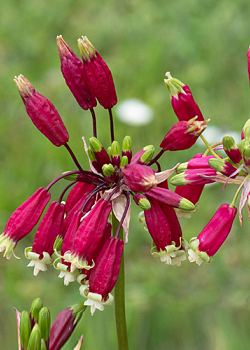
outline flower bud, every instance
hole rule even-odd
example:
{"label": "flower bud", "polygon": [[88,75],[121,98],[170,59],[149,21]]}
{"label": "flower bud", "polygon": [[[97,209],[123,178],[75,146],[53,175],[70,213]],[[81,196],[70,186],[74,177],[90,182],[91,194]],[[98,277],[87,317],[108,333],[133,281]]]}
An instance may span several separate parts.
{"label": "flower bud", "polygon": [[101,105],[106,109],[111,109],[117,102],[117,98],[114,84],[111,72],[106,64],[95,48],[85,36],[78,40],[78,46],[82,57],[85,75],[90,89],[93,93]]}
{"label": "flower bud", "polygon": [[118,167],[119,169],[120,165],[120,147],[118,142],[117,141],[113,141],[111,147],[111,161],[113,165]]}
{"label": "flower bud", "polygon": [[211,158],[210,160],[209,158],[209,165],[214,169],[217,171],[221,172],[223,175],[228,176],[229,176],[234,173],[237,169],[230,163],[222,159],[215,158]]}
{"label": "flower bud", "polygon": [[245,165],[248,167],[250,167],[250,147],[244,147],[243,156]]}
{"label": "flower bud", "polygon": [[86,310],[86,305],[85,307],[83,302],[72,306],[59,312],[56,318],[51,327],[50,332],[49,350],[60,350],[69,338],[73,332],[80,320],[84,311]]}
{"label": "flower bud", "polygon": [[153,145],[149,145],[147,146],[146,146],[135,154],[132,158],[130,163],[133,164],[139,164],[144,165],[148,163],[152,158],[154,154],[154,147]]}
{"label": "flower bud", "polygon": [[222,140],[223,148],[225,152],[232,161],[232,162],[236,164],[240,162],[242,158],[242,156],[238,147],[235,142],[234,138],[233,137],[229,135],[225,135]]}
{"label": "flower bud", "polygon": [[189,148],[195,143],[197,139],[200,135],[206,128],[209,120],[205,121],[196,121],[197,117],[193,118],[188,121],[180,121],[173,126],[165,136],[163,140],[160,145],[164,151],[170,150],[171,151],[184,150]]}
{"label": "flower bud", "polygon": [[237,213],[237,208],[231,207],[227,204],[222,204],[213,217],[200,233],[197,238],[192,238],[190,241],[190,248],[188,252],[190,254],[189,259],[191,262],[195,262],[199,265],[201,265],[202,261],[211,262],[210,257],[214,255],[218,250],[226,239],[230,231],[235,217]]}
{"label": "flower bud", "polygon": [[41,299],[39,298],[35,298],[37,299],[34,299],[31,305],[30,310],[30,316],[32,320],[33,323],[38,322],[39,313],[43,306],[43,303]]}
{"label": "flower bud", "polygon": [[124,140],[123,138],[122,151],[122,156],[127,156],[128,160],[128,163],[130,163],[132,156],[132,138],[129,136],[125,136]]}
{"label": "flower bud", "polygon": [[215,157],[213,156],[204,156],[201,154],[197,154],[196,156],[184,163],[179,164],[176,170],[177,173],[185,172],[186,170],[197,169],[203,169],[201,168],[211,169],[211,168],[208,162],[209,160],[210,159]]}
{"label": "flower bud", "polygon": [[39,188],[35,193],[13,212],[6,225],[4,231],[0,236],[0,251],[4,251],[4,257],[10,258],[16,245],[18,241],[25,237],[34,227],[37,223],[41,216],[43,211],[50,199],[51,195],[43,188]]}
{"label": "flower bud", "polygon": [[175,113],[179,121],[185,120],[187,121],[197,116],[199,121],[203,121],[204,119],[200,110],[193,97],[189,87],[178,80],[172,77],[168,71],[166,74],[167,78],[164,81],[169,90],[171,97],[171,103]]}
{"label": "flower bud", "polygon": [[128,164],[128,157],[126,156],[122,156],[120,164],[120,168],[124,169],[123,168]]}
{"label": "flower bud", "polygon": [[184,186],[177,186],[175,190],[175,194],[176,193],[192,202],[194,204],[196,204],[198,201],[201,195],[205,185],[186,185]]}
{"label": "flower bud", "polygon": [[143,194],[139,193],[135,193],[134,195],[133,193],[133,198],[135,202],[141,209],[146,210],[150,209],[151,207],[151,205],[149,201]]}
{"label": "flower bud", "polygon": [[123,175],[125,184],[133,191],[142,192],[144,192],[156,186],[157,185],[157,181],[155,177],[155,171],[151,168],[145,165],[135,164],[128,164],[121,171]]}
{"label": "flower bud", "polygon": [[104,164],[108,164],[111,163],[109,156],[107,152],[102,145],[98,139],[94,137],[89,138],[90,146],[93,152],[95,157],[98,164],[98,165],[102,167]]}
{"label": "flower bud", "polygon": [[39,324],[35,324],[31,332],[27,348],[27,350],[41,350],[41,334],[40,329],[38,325]]}
{"label": "flower bud", "polygon": [[29,314],[27,311],[23,311],[21,312],[20,321],[20,336],[21,346],[23,350],[27,350],[28,346],[28,344],[31,332],[31,323],[30,319]]}
{"label": "flower bud", "polygon": [[78,58],[64,40],[61,35],[57,37],[57,44],[60,58],[61,62],[61,70],[64,77],[65,81],[75,98],[78,103],[84,110],[93,109],[97,104],[95,97],[92,92],[91,92],[85,79],[84,69],[82,61]]}
{"label": "flower bud", "polygon": [[67,131],[61,118],[56,109],[53,105],[48,99],[37,92],[32,85],[22,74],[17,77],[15,77],[14,81],[16,84],[20,95],[25,105],[27,113],[31,119],[33,123],[39,130],[42,133],[56,146],[58,147],[65,144],[69,140],[69,136]]}
{"label": "flower bud", "polygon": [[48,348],[50,335],[50,312],[48,308],[46,307],[44,307],[40,310],[39,314],[38,323],[40,330],[41,334],[41,338],[44,339],[46,346],[46,348]]}
{"label": "flower bud", "polygon": [[109,177],[111,177],[114,173],[114,168],[112,164],[104,164],[102,167],[102,171],[104,176]]}
{"label": "flower bud", "polygon": [[170,183],[175,186],[194,185],[203,185],[214,182],[215,181],[209,178],[211,176],[215,176],[217,174],[216,170],[215,170],[211,168],[205,169],[207,168],[202,168],[200,169],[191,169],[184,172],[176,175],[171,178]]}

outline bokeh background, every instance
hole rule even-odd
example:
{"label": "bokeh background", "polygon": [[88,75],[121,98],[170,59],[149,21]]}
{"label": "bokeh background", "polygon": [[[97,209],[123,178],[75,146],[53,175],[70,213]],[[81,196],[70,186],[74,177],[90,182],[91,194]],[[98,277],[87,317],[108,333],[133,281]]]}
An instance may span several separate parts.
{"label": "bokeh background", "polygon": [[[132,126],[120,121],[114,108],[116,138],[120,143],[127,133],[132,137],[135,152],[147,144],[154,144],[158,153],[161,141],[168,130],[177,120],[171,108],[168,91],[163,82],[165,72],[170,70],[173,76],[188,84],[205,118],[211,118],[210,134],[229,132],[239,135],[244,123],[249,117],[250,105],[246,55],[250,42],[250,6],[248,0],[231,1],[227,0],[90,0],[1,0],[0,23],[0,191],[0,224],[2,231],[12,211],[41,186],[45,186],[64,171],[75,169],[66,149],[54,147],[45,137],[38,132],[29,119],[13,81],[14,76],[21,73],[31,81],[37,90],[51,100],[58,110],[69,130],[71,146],[84,167],[88,166],[81,139],[83,135],[89,139],[92,131],[90,113],[81,110],[65,84],[61,74],[55,36],[62,34],[67,43],[77,52],[77,39],[82,35],[87,35],[112,70],[119,102],[132,98],[139,99],[153,110],[154,118],[149,125]],[[149,253],[151,241],[149,235],[137,222],[139,210],[133,205],[129,243],[125,248],[126,264],[126,308],[130,349],[147,350],[179,349],[244,350],[250,347],[250,289],[249,224],[245,210],[242,228],[236,219],[229,237],[216,256],[212,264],[199,267],[186,261],[179,267],[166,265],[151,257]],[[53,269],[34,277],[23,255],[23,249],[31,244],[35,232],[18,244],[16,254],[22,258],[8,261],[0,256],[0,349],[12,350],[17,348],[17,342],[14,307],[20,310],[28,309],[32,300],[39,296],[50,309],[53,320],[59,311],[82,300],[76,283],[66,287]],[[63,349],[72,349],[80,335],[84,334],[84,350],[117,349],[113,305],[91,317],[88,309],[71,340]],[[221,184],[207,186],[200,202],[200,210],[190,219],[181,219],[181,225],[186,239],[196,236],[222,203],[231,201],[236,188],[228,186],[223,193]],[[196,153],[205,151],[201,145],[195,145],[191,150],[166,154],[161,158],[162,168],[170,168],[178,162],[186,161]],[[98,126],[98,136],[105,146],[109,146],[108,113],[98,106],[96,110]],[[52,195],[56,200],[64,186],[63,182],[53,188]]]}

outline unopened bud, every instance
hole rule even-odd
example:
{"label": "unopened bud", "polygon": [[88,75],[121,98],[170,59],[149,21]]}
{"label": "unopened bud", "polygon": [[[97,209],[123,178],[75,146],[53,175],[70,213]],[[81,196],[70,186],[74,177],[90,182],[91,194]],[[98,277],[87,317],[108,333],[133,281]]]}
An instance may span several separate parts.
{"label": "unopened bud", "polygon": [[35,324],[31,332],[28,344],[27,350],[41,350],[41,332],[39,327],[38,324]]}
{"label": "unopened bud", "polygon": [[20,335],[21,345],[23,350],[27,350],[28,348],[28,344],[31,332],[31,323],[30,319],[29,314],[27,311],[23,311],[21,312],[20,321]]}
{"label": "unopened bud", "polygon": [[39,313],[43,306],[43,303],[41,299],[39,298],[35,298],[37,299],[34,299],[31,305],[30,312],[30,314],[34,322],[38,322],[38,319]]}
{"label": "unopened bud", "polygon": [[243,152],[243,156],[245,165],[249,167],[250,165],[250,147],[245,147]]}
{"label": "unopened bud", "polygon": [[143,195],[139,193],[135,193],[133,196],[133,198],[135,202],[141,209],[146,210],[150,209],[151,207],[151,205],[148,199]]}
{"label": "unopened bud", "polygon": [[154,149],[155,149],[153,145],[149,145],[145,147],[144,146],[144,150],[146,150],[144,154],[142,155],[140,159],[143,164],[148,164],[153,157],[154,153]]}
{"label": "unopened bud", "polygon": [[122,168],[122,170],[125,166],[126,165],[128,164],[128,157],[126,156],[122,156],[120,163],[120,168]]}
{"label": "unopened bud", "polygon": [[127,156],[128,158],[128,162],[129,164],[132,157],[132,138],[129,136],[125,136],[124,140],[123,138],[122,151],[122,156]]}
{"label": "unopened bud", "polygon": [[119,167],[120,163],[120,147],[118,142],[117,141],[113,141],[111,147],[111,158],[112,164],[118,167]]}
{"label": "unopened bud", "polygon": [[234,138],[233,137],[229,135],[225,135],[222,140],[223,147],[225,152],[232,161],[232,162],[236,164],[240,162],[242,158],[242,156],[238,147],[235,142]]}
{"label": "unopened bud", "polygon": [[102,167],[102,171],[104,176],[111,177],[114,173],[114,166],[113,168],[112,164],[104,164]]}
{"label": "unopened bud", "polygon": [[50,334],[50,312],[48,308],[47,307],[43,307],[40,311],[39,314],[38,323],[41,333],[41,339],[42,337],[47,345],[48,345]]}

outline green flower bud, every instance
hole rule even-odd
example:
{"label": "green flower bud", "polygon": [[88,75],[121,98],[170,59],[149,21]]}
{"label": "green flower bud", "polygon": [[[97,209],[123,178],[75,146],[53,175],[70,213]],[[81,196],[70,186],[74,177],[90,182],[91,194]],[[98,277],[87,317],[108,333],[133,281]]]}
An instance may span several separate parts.
{"label": "green flower bud", "polygon": [[242,155],[243,155],[244,151],[244,148],[248,148],[249,144],[249,141],[245,139],[243,139],[238,145],[238,147]]}
{"label": "green flower bud", "polygon": [[111,156],[116,157],[120,156],[120,147],[118,142],[117,141],[113,141],[111,147]]}
{"label": "green flower bud", "polygon": [[99,152],[101,151],[103,147],[99,140],[97,138],[93,137],[92,136],[89,140],[90,146],[93,152],[96,153],[94,152]]}
{"label": "green flower bud", "polygon": [[39,314],[38,323],[41,333],[41,338],[43,338],[46,343],[47,344],[48,344],[50,335],[50,312],[48,308],[46,307],[44,307],[40,310]]}
{"label": "green flower bud", "polygon": [[41,339],[41,350],[48,350],[48,349],[44,340],[45,339]]}
{"label": "green flower bud", "polygon": [[145,198],[141,198],[138,203],[139,207],[144,210],[147,210],[151,208],[151,205],[149,201]]}
{"label": "green flower bud", "polygon": [[150,161],[153,157],[154,153],[154,149],[155,149],[153,145],[149,145],[143,148],[143,149],[147,151],[142,155],[140,159],[141,159],[141,161],[145,164],[149,163]]}
{"label": "green flower bud", "polygon": [[34,321],[35,322],[39,321],[38,320],[39,313],[42,307],[43,307],[43,303],[41,299],[39,298],[35,298],[37,299],[34,299],[31,305],[30,310],[30,314],[32,318]]}
{"label": "green flower bud", "polygon": [[111,147],[110,145],[107,149],[107,152],[110,158],[111,158]]}
{"label": "green flower bud", "polygon": [[88,150],[88,154],[91,161],[96,161],[96,159],[94,153],[89,145]]}
{"label": "green flower bud", "polygon": [[120,163],[120,168],[124,168],[126,164],[127,166],[128,163],[128,157],[126,156],[122,156]]}
{"label": "green flower bud", "polygon": [[111,176],[114,174],[114,166],[113,168],[112,164],[104,164],[102,167],[102,169],[104,176],[110,177]]}
{"label": "green flower bud", "polygon": [[29,339],[27,350],[41,350],[41,332],[39,327],[38,324],[35,324],[31,332]]}
{"label": "green flower bud", "polygon": [[21,312],[20,321],[20,335],[21,345],[23,350],[27,350],[28,348],[28,344],[31,332],[31,325],[29,313],[27,311],[23,311]]}
{"label": "green flower bud", "polygon": [[125,138],[123,140],[122,146],[122,150],[123,152],[127,152],[132,150],[132,138],[129,136],[125,136]]}

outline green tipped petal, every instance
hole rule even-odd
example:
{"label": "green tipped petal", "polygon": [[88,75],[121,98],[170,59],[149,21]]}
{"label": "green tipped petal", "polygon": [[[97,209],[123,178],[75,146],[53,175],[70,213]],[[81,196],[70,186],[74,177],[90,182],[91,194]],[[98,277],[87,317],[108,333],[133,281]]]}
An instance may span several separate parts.
{"label": "green tipped petal", "polygon": [[181,173],[187,170],[188,162],[183,163],[179,164],[177,168],[176,167],[176,172],[179,173]]}
{"label": "green tipped petal", "polygon": [[168,88],[171,95],[177,98],[178,98],[178,93],[183,93],[185,94],[184,90],[181,88],[185,85],[182,82],[177,79],[173,78],[169,72],[168,71],[165,75],[169,78],[168,79],[164,79],[164,82],[167,87]]}
{"label": "green tipped petal", "polygon": [[72,306],[71,305],[71,309],[75,317],[74,323],[78,323],[80,320],[84,311],[86,310],[87,306],[84,305],[84,301],[83,303],[79,303]]}
{"label": "green tipped petal", "polygon": [[151,208],[151,204],[150,204],[149,200],[145,199],[147,198],[143,198],[139,200],[139,207],[144,210],[147,210]]}
{"label": "green tipped petal", "polygon": [[170,183],[175,186],[183,186],[187,184],[187,182],[185,178],[185,174],[183,173],[179,173],[181,174],[178,174],[171,178]]}
{"label": "green tipped petal", "polygon": [[195,205],[187,199],[185,198],[184,198],[180,201],[179,208],[180,209],[186,211],[191,211],[195,210]]}

